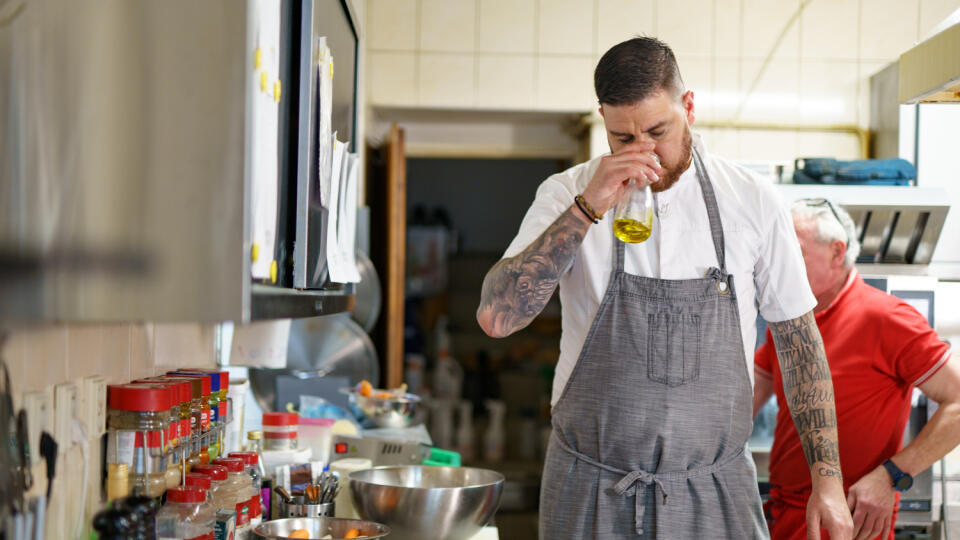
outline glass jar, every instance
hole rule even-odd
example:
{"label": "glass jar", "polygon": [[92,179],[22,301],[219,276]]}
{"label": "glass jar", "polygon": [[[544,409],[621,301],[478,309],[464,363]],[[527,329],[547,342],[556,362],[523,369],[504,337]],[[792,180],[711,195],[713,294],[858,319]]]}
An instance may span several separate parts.
{"label": "glass jar", "polygon": [[210,458],[214,459],[219,456],[220,452],[221,440],[220,434],[226,421],[225,417],[221,418],[221,396],[226,393],[227,388],[220,389],[223,381],[228,381],[228,373],[222,372],[226,377],[222,376],[220,371],[194,368],[181,368],[178,373],[185,373],[193,375],[201,375],[209,378],[211,387],[211,391],[208,399],[210,408],[211,422],[210,421],[211,435],[209,438],[209,450]]}
{"label": "glass jar", "polygon": [[169,431],[170,391],[168,386],[151,384],[108,385],[107,408],[107,421],[108,433],[107,464],[126,464],[128,468],[128,484],[133,494],[151,497],[161,496],[166,486],[165,474],[166,468],[164,445],[166,436]]}
{"label": "glass jar", "polygon": [[215,510],[206,500],[206,494],[202,489],[184,486],[168,489],[166,493],[166,502],[156,516],[156,532],[158,540],[175,540],[186,539],[193,540],[210,539],[214,538],[215,522]]}
{"label": "glass jar", "polygon": [[244,525],[249,528],[251,516],[250,504],[252,496],[252,489],[250,477],[246,472],[246,467],[243,459],[233,458],[220,458],[213,460],[212,464],[219,465],[226,467],[228,471],[228,477],[225,485],[232,494],[237,516],[237,527],[239,531]]}
{"label": "glass jar", "polygon": [[208,476],[211,482],[211,486],[208,492],[210,494],[211,502],[215,509],[220,510],[235,510],[235,503],[229,490],[226,485],[226,481],[228,477],[228,472],[225,466],[208,464],[206,465],[199,465],[194,468],[194,474],[202,474]]}
{"label": "glass jar", "polygon": [[179,446],[179,399],[180,393],[177,385],[169,381],[165,381],[142,379],[137,379],[130,384],[136,384],[159,385],[167,388],[171,407],[168,413],[168,424],[165,437],[165,451],[169,451]]}
{"label": "glass jar", "polygon": [[262,513],[263,511],[261,493],[262,489],[262,478],[259,471],[259,455],[254,452],[231,452],[228,457],[242,459],[244,463],[246,472],[250,479],[252,489],[250,503],[250,519],[251,527],[255,527],[262,522]]}
{"label": "glass jar", "polygon": [[297,413],[279,412],[267,412],[262,414],[263,440],[263,450],[296,450],[298,443],[298,429],[299,417]]}
{"label": "glass jar", "polygon": [[198,381],[200,385],[200,395],[193,394],[194,399],[191,404],[192,413],[197,417],[198,424],[192,431],[195,440],[191,454],[191,460],[203,464],[209,463],[209,439],[208,435],[210,431],[210,411],[209,398],[211,391],[210,377],[200,374],[174,371],[168,372],[167,376],[174,376],[187,378]]}

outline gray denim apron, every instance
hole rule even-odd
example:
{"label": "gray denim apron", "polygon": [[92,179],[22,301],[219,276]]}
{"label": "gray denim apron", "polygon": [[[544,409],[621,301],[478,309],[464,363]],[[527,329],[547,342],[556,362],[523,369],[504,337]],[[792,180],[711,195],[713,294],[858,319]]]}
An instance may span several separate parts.
{"label": "gray denim apron", "polygon": [[747,373],[734,282],[726,270],[723,231],[713,186],[698,153],[694,150],[694,161],[707,212],[719,268],[710,268],[705,278],[669,281],[624,273],[624,243],[614,240],[614,262],[609,284],[572,374],[552,412],[553,431],[544,466],[540,506],[540,536],[541,540],[639,538],[673,540],[726,539],[747,540],[767,538],[753,462],[744,449],[752,427],[752,390]]}

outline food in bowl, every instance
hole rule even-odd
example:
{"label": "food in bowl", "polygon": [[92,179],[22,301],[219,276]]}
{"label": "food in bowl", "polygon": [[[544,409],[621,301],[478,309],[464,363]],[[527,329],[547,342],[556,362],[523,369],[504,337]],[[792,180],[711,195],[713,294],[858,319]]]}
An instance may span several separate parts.
{"label": "food in bowl", "polygon": [[391,389],[381,389],[375,388],[367,381],[361,381],[356,387],[341,389],[350,396],[351,410],[366,427],[397,428],[408,427],[412,423],[416,407],[420,400],[418,396],[407,393],[407,384]]}

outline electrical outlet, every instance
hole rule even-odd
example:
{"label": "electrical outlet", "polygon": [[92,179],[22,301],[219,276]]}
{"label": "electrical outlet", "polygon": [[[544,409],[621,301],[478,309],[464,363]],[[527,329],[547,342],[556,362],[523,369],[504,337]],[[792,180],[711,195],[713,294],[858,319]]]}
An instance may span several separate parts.
{"label": "electrical outlet", "polygon": [[83,419],[88,431],[88,438],[92,439],[97,438],[105,431],[106,425],[106,381],[103,377],[97,376],[92,376],[82,379],[83,391]]}
{"label": "electrical outlet", "polygon": [[28,439],[31,465],[37,465],[40,461],[39,444],[41,431],[51,431],[50,422],[50,417],[52,410],[52,404],[50,399],[50,395],[46,392],[30,392],[23,395],[23,403],[27,418]]}
{"label": "electrical outlet", "polygon": [[64,453],[72,446],[71,441],[72,420],[77,409],[78,398],[76,385],[68,382],[54,386],[54,436],[58,444],[59,453]]}

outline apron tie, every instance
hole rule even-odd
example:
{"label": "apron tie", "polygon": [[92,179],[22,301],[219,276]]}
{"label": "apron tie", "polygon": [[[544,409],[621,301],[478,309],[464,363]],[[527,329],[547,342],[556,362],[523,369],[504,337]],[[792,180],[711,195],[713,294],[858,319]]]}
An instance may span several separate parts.
{"label": "apron tie", "polygon": [[654,473],[638,470],[628,472],[618,468],[607,465],[591,457],[574,450],[560,434],[555,426],[551,435],[560,448],[572,456],[588,464],[623,477],[613,488],[614,492],[621,496],[633,496],[635,500],[635,528],[637,535],[643,535],[642,525],[646,508],[642,495],[637,488],[638,482],[645,486],[654,485],[661,495],[660,504],[666,504],[668,495],[662,479],[690,479],[704,475],[712,474],[740,459],[744,454],[746,446],[740,447],[737,451],[718,460],[712,464],[698,468],[672,472]]}
{"label": "apron tie", "polygon": [[643,535],[643,521],[646,508],[641,494],[637,492],[637,481],[646,486],[655,485],[662,495],[662,499],[661,504],[666,504],[668,495],[663,483],[656,475],[640,470],[628,472],[612,489],[619,495],[630,497],[633,496],[635,500],[635,528],[638,535]]}

